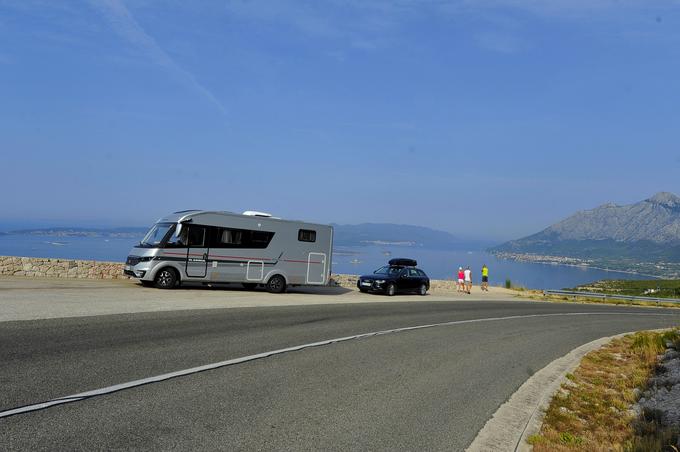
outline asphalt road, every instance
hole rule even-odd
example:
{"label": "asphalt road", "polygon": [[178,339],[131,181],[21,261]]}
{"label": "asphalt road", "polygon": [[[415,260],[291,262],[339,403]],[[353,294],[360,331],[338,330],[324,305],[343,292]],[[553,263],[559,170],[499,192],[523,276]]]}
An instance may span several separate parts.
{"label": "asphalt road", "polygon": [[[178,311],[8,322],[0,322],[0,411],[142,378],[239,357],[317,341],[395,328],[454,321],[546,314],[550,316],[489,320],[392,333],[286,353],[19,415],[0,418],[0,450],[109,450],[113,449],[246,450],[464,450],[491,415],[533,373],[574,348],[599,337],[630,331],[680,325],[679,311],[652,309],[510,301],[421,301],[414,303],[379,303]],[[585,312],[589,315],[560,315]]]}

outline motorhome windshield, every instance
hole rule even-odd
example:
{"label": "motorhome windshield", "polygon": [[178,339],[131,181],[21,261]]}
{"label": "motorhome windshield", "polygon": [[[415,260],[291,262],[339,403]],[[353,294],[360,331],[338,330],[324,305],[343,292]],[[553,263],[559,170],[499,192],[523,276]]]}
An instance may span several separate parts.
{"label": "motorhome windshield", "polygon": [[141,242],[140,241],[140,246],[147,247],[159,247],[163,241],[163,239],[170,235],[174,232],[176,224],[174,223],[157,223],[152,227]]}

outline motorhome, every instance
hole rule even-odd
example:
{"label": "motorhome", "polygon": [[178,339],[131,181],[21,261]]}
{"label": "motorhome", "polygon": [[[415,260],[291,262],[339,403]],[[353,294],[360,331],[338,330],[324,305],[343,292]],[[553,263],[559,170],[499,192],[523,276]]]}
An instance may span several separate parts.
{"label": "motorhome", "polygon": [[249,211],[239,214],[228,212],[192,210],[177,212],[159,219],[148,232],[139,244],[134,247],[127,258],[123,274],[139,279],[142,284],[165,289],[170,289],[187,282],[208,283],[241,283],[245,288],[253,289],[259,285],[274,293],[284,292],[288,286],[307,285],[327,285],[330,278],[333,240],[333,230],[332,226],[279,219],[263,212]]}

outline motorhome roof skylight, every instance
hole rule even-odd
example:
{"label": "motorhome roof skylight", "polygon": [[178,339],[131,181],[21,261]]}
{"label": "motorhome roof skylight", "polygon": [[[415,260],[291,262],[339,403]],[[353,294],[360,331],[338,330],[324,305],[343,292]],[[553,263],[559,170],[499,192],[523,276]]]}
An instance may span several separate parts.
{"label": "motorhome roof skylight", "polygon": [[272,217],[272,215],[268,213],[256,211],[245,211],[244,210],[243,215],[249,216],[268,217]]}

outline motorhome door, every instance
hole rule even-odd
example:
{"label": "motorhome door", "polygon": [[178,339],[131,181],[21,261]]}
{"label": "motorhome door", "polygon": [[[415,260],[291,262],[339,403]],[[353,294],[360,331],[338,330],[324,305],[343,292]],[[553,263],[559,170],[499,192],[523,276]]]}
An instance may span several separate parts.
{"label": "motorhome door", "polygon": [[188,277],[195,277],[200,278],[205,277],[207,273],[208,257],[208,253],[206,227],[197,225],[188,225],[188,243],[186,263],[186,273]]}
{"label": "motorhome door", "polygon": [[308,257],[307,278],[307,284],[325,284],[326,262],[326,255],[322,253],[309,253]]}

